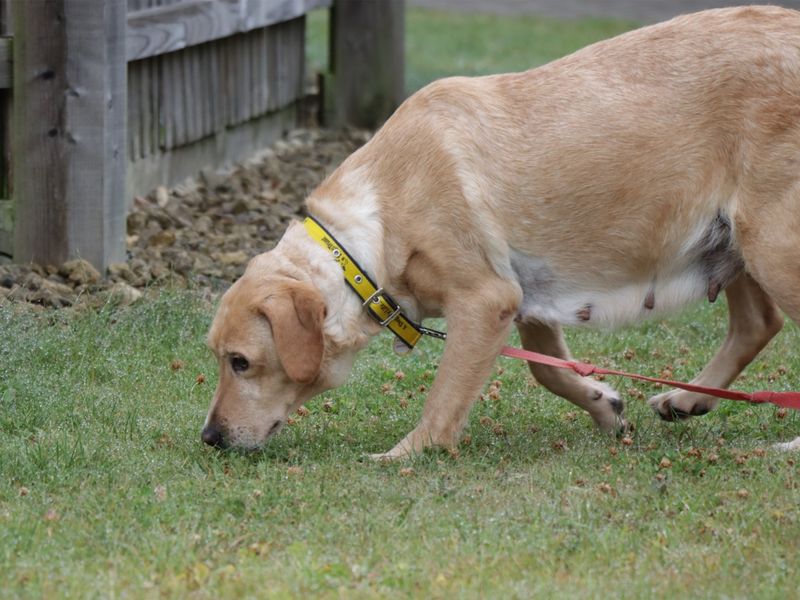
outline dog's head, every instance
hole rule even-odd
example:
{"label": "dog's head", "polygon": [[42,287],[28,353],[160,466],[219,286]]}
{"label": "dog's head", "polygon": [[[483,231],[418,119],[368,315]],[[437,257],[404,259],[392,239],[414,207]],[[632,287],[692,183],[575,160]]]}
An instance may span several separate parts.
{"label": "dog's head", "polygon": [[258,448],[285,424],[289,415],[315,394],[340,384],[352,365],[352,358],[343,353],[338,356],[329,348],[327,353],[323,329],[327,310],[323,296],[312,283],[295,279],[261,268],[266,260],[255,259],[241,278],[224,294],[208,335],[208,344],[218,360],[219,382],[202,433],[202,440],[208,444],[221,447]]}

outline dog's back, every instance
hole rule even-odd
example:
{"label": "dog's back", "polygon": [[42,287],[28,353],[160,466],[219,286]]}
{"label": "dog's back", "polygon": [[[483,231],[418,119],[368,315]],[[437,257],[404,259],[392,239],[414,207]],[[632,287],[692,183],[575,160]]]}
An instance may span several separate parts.
{"label": "dog's back", "polygon": [[[474,78],[450,78],[432,84],[409,99],[370,144],[352,160],[370,165],[385,205],[429,226],[432,238],[458,221],[457,214],[478,215],[488,254],[498,272],[513,272],[528,293],[525,303],[533,316],[547,321],[613,324],[680,307],[691,300],[715,296],[742,268],[740,250],[742,221],[740,211],[777,200],[796,181],[800,167],[800,12],[775,7],[748,7],[713,10],[681,17],[595,44],[546,66],[522,73]],[[461,190],[460,198],[444,197],[437,189],[444,181]],[[500,231],[512,253],[494,243]],[[431,199],[447,204],[446,212],[431,205]],[[585,306],[593,306],[588,319]]]}

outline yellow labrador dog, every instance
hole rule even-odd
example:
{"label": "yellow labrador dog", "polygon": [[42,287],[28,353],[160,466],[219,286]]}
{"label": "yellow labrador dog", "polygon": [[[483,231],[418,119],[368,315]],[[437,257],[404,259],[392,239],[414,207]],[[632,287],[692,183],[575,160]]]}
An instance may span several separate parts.
{"label": "yellow labrador dog", "polygon": [[[367,144],[347,159],[307,200],[308,211],[400,306],[410,320],[443,315],[449,328],[443,355],[418,425],[381,458],[401,458],[430,446],[453,446],[511,328],[517,325],[525,348],[568,358],[561,325],[617,325],[664,313],[726,291],[731,327],[721,348],[694,381],[707,386],[728,386],[783,325],[779,308],[800,323],[800,13],[775,7],[745,7],[704,11],[624,34],[525,73],[439,80],[410,97]],[[275,249],[252,259],[244,275],[223,297],[207,339],[219,362],[220,379],[201,437],[208,444],[256,449],[281,428],[291,413],[316,394],[344,383],[357,352],[381,329],[346,282],[336,256],[298,223],[291,225]],[[531,364],[533,375],[547,388],[587,411],[603,431],[623,426],[623,402],[610,386],[574,373]],[[653,397],[649,404],[665,419],[707,413],[717,402],[708,396],[673,390]]]}

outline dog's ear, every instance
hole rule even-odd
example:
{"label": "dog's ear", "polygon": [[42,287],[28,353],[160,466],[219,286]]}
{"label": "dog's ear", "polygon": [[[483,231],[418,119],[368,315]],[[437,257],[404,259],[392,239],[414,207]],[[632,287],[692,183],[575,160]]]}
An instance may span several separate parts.
{"label": "dog's ear", "polygon": [[260,309],[270,323],[279,359],[289,378],[297,383],[310,384],[316,379],[320,371],[324,347],[322,326],[326,313],[326,307],[321,294],[313,285],[303,282],[292,282],[283,286],[272,294],[261,304]]}

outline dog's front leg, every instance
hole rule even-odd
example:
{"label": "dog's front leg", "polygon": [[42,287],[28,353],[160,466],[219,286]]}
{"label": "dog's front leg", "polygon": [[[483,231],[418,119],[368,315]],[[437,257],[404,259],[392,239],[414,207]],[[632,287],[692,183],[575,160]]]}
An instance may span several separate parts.
{"label": "dog's front leg", "polygon": [[426,447],[435,446],[450,448],[457,444],[471,407],[479,395],[482,387],[490,375],[500,350],[507,338],[519,305],[521,294],[519,288],[507,282],[494,280],[491,286],[486,286],[479,291],[469,290],[452,294],[453,302],[448,304],[445,311],[448,327],[448,337],[435,379],[425,403],[420,423],[390,451],[372,456],[375,460],[394,460],[422,452]]}

